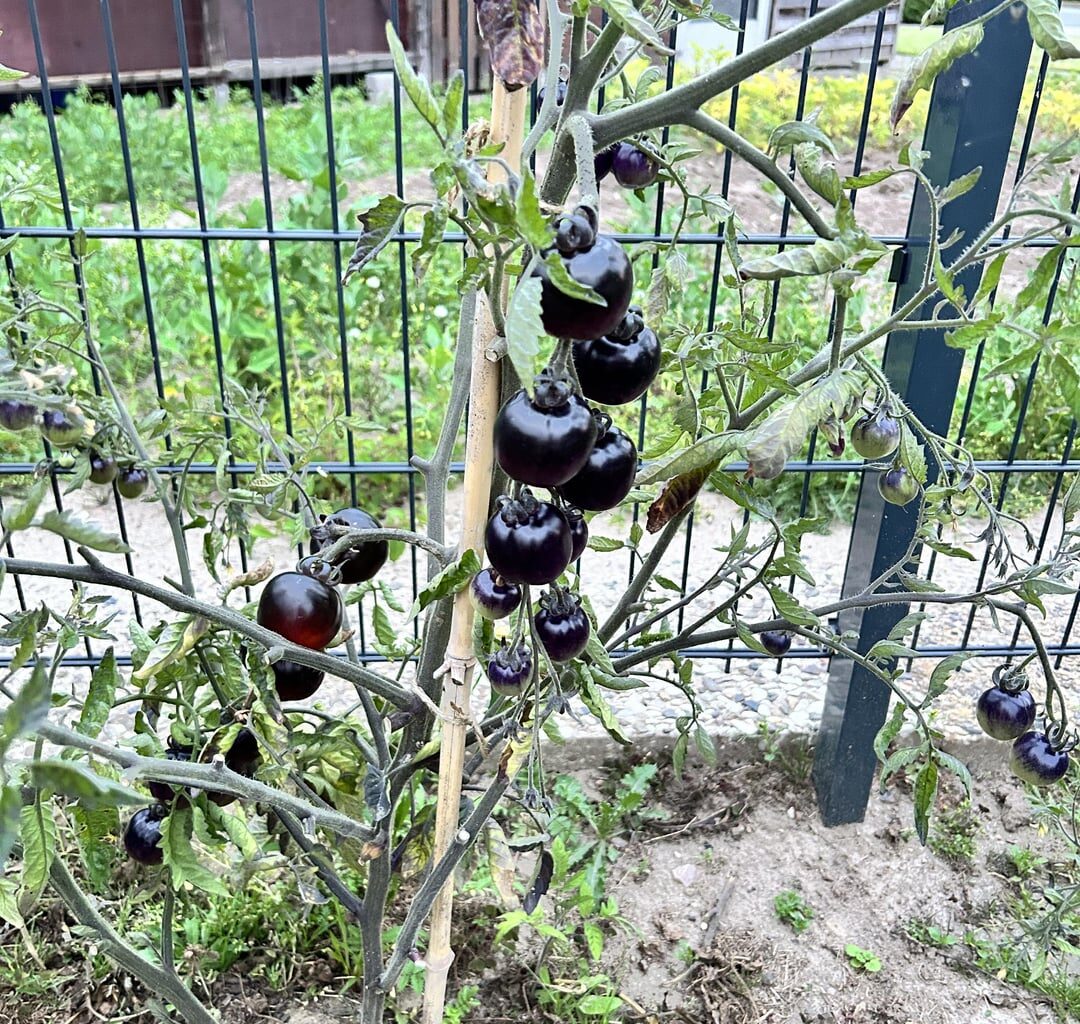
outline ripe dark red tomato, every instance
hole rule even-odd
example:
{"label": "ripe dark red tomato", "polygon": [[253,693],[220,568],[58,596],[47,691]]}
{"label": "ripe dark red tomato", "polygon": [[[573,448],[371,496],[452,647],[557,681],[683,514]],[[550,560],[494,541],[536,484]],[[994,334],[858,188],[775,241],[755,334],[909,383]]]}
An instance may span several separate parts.
{"label": "ripe dark red tomato", "polygon": [[1013,774],[1024,782],[1039,786],[1051,785],[1065,776],[1069,767],[1069,755],[1063,750],[1057,750],[1044,732],[1028,731],[1015,740],[1010,756],[1010,767]]}
{"label": "ripe dark red tomato", "polygon": [[584,510],[601,511],[616,507],[632,489],[637,470],[637,450],[631,439],[621,430],[608,423],[596,442],[584,466],[572,479],[557,488],[564,500]]}
{"label": "ripe dark red tomato", "polygon": [[571,562],[578,560],[586,549],[589,536],[589,529],[581,510],[572,506],[567,506],[562,510],[570,526],[572,538]]}
{"label": "ripe dark red tomato", "polygon": [[488,661],[486,672],[493,691],[501,695],[512,697],[519,696],[532,676],[533,663],[531,650],[521,642],[510,648],[504,640],[502,645]]}
{"label": "ripe dark red tomato", "polygon": [[125,829],[123,839],[126,851],[133,860],[146,865],[160,865],[163,861],[163,853],[160,845],[161,835],[161,823],[167,815],[166,808],[159,804],[138,810],[129,820]]}
{"label": "ripe dark red tomato", "polygon": [[292,643],[319,650],[323,649],[339,631],[343,617],[343,606],[337,591],[317,579],[294,572],[286,572],[278,575],[269,581],[263,589],[258,605],[257,620],[260,625],[280,634]]}
{"label": "ripe dark red tomato", "polygon": [[898,467],[881,474],[878,478],[877,484],[879,492],[884,500],[889,503],[900,506],[906,505],[921,493],[919,484],[912,474],[905,468]]}
{"label": "ripe dark red tomato", "polygon": [[534,617],[534,627],[536,636],[553,662],[559,663],[572,660],[580,655],[586,648],[591,630],[590,622],[578,596],[557,586],[541,595],[540,608]]}
{"label": "ripe dark red tomato", "polygon": [[568,381],[542,375],[536,378],[535,393],[531,400],[524,388],[510,397],[500,410],[494,426],[494,449],[499,465],[510,478],[529,485],[551,488],[565,482],[578,473],[586,463],[597,437],[597,425],[590,409],[580,397],[574,394]]}
{"label": "ripe dark red tomato", "polygon": [[477,614],[492,621],[502,619],[513,613],[521,604],[522,592],[518,585],[504,581],[492,568],[485,568],[474,576],[470,585],[470,600]]}
{"label": "ripe dark red tomato", "polygon": [[1028,689],[1022,689],[1017,692],[995,685],[982,693],[978,699],[976,710],[977,719],[985,734],[999,740],[1015,740],[1030,729],[1036,717],[1036,706],[1034,698]]}
{"label": "ripe dark red tomato", "polygon": [[606,306],[600,306],[565,294],[553,284],[543,263],[538,264],[534,274],[542,279],[541,314],[544,330],[556,338],[588,339],[597,338],[609,332],[620,322],[629,304],[633,288],[633,272],[629,258],[619,243],[609,236],[598,235],[593,245],[570,256],[559,256],[569,276],[578,283],[591,289],[606,301]]}
{"label": "ripe dark red tomato", "polygon": [[891,455],[899,446],[901,434],[900,425],[892,416],[884,412],[877,412],[859,419],[853,426],[851,432],[852,446],[859,455],[866,459],[880,459]]}
{"label": "ripe dark red tomato", "polygon": [[60,410],[46,410],[42,416],[41,434],[50,442],[60,447],[69,447],[75,444],[82,438],[85,428],[85,421],[78,414]]}
{"label": "ripe dark red tomato", "polygon": [[570,527],[563,513],[552,504],[538,501],[526,488],[518,499],[505,499],[488,524],[485,534],[485,548],[492,568],[508,582],[540,585],[554,582],[569,564],[572,550],[572,537]]}
{"label": "ripe dark red tomato", "polygon": [[312,696],[323,683],[325,675],[322,671],[290,661],[282,659],[271,666],[275,679],[275,687],[280,701],[293,701],[304,700]]}
{"label": "ripe dark red tomato", "polygon": [[30,427],[35,421],[37,414],[36,407],[29,403],[14,399],[2,399],[0,403],[0,426],[11,431],[18,431]]}
{"label": "ripe dark red tomato", "polygon": [[[249,728],[243,727],[239,731],[224,758],[225,764],[228,769],[247,778],[253,777],[262,760],[259,750],[257,737]],[[207,795],[209,799],[219,806],[227,806],[237,799],[234,795],[221,792],[208,791]]]}
{"label": "ripe dark red tomato", "polygon": [[[148,783],[148,788],[151,794],[160,804],[167,805],[173,802],[177,797],[178,789],[168,783],[152,781]],[[190,762],[193,750],[192,746],[178,745],[170,737],[165,756],[167,760],[182,762]],[[186,802],[186,798],[180,797],[181,802]]]}
{"label": "ripe dark red tomato", "polygon": [[[353,584],[363,582],[373,578],[387,561],[389,550],[388,542],[384,540],[373,540],[364,542],[353,548],[337,562],[343,584]],[[380,523],[366,511],[356,508],[344,508],[324,519],[324,524],[353,529],[380,529]],[[312,531],[312,553],[317,553],[323,546],[328,546],[338,538],[321,526]]]}
{"label": "ripe dark red tomato", "polygon": [[644,325],[639,307],[631,307],[620,323],[609,335],[596,339],[574,341],[573,356],[583,395],[590,400],[609,405],[618,405],[632,402],[645,393],[659,371],[661,359],[661,346],[654,332]]}
{"label": "ripe dark red tomato", "polygon": [[89,478],[92,483],[106,485],[112,482],[117,477],[118,469],[116,461],[110,456],[101,454],[92,450],[89,455],[90,470]]}
{"label": "ripe dark red tomato", "polygon": [[149,481],[149,477],[146,469],[128,465],[119,470],[116,486],[123,497],[130,499],[137,499],[146,491]]}
{"label": "ripe dark red tomato", "polygon": [[658,162],[648,153],[634,144],[625,141],[617,144],[613,156],[612,171],[617,182],[623,187],[629,189],[638,189],[647,187],[656,181],[660,168]]}
{"label": "ripe dark red tomato", "polygon": [[775,657],[782,657],[787,654],[790,649],[792,641],[790,633],[782,630],[766,630],[759,635],[760,641],[770,654]]}

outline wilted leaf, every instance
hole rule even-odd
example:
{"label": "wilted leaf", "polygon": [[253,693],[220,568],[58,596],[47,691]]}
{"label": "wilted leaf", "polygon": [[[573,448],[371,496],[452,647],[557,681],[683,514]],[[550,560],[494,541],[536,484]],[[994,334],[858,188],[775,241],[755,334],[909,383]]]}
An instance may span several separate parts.
{"label": "wilted leaf", "polygon": [[100,551],[112,553],[124,553],[130,551],[130,547],[120,539],[101,529],[97,524],[80,519],[71,512],[51,510],[44,514],[39,524],[41,528],[57,534],[76,544]]}
{"label": "wilted leaf", "polygon": [[843,190],[838,172],[834,163],[825,159],[824,153],[820,146],[812,143],[804,143],[794,147],[796,165],[802,177],[814,192],[833,205],[839,202]]}
{"label": "wilted leaf", "polygon": [[37,660],[30,678],[0,716],[0,760],[13,742],[19,736],[32,734],[46,721],[51,703],[51,691],[50,680],[42,662]]}
{"label": "wilted leaf", "polygon": [[547,892],[553,876],[554,862],[551,853],[545,849],[540,856],[534,876],[528,891],[522,901],[522,906],[525,911],[530,914],[536,909],[542,896]]}
{"label": "wilted leaf", "polygon": [[884,763],[886,759],[886,753],[890,744],[899,733],[904,721],[906,710],[906,704],[898,701],[895,706],[892,714],[875,736],[873,748],[878,759]]}
{"label": "wilted leaf", "polygon": [[1080,50],[1068,38],[1063,23],[1057,0],[1024,0],[1027,8],[1027,19],[1034,42],[1046,52],[1052,60],[1080,57]]}
{"label": "wilted leaf", "polygon": [[14,532],[23,530],[29,527],[40,505],[48,490],[50,482],[48,477],[43,476],[35,481],[28,489],[21,503],[9,505],[3,517],[3,524],[7,531]]}
{"label": "wilted leaf", "polygon": [[740,273],[744,279],[773,280],[797,276],[818,276],[837,270],[854,257],[864,252],[875,260],[886,252],[887,248],[859,229],[853,232],[847,232],[835,239],[819,239],[810,245],[793,247],[769,256],[746,261],[740,266]]}
{"label": "wilted leaf", "polygon": [[401,84],[413,105],[421,115],[436,132],[440,132],[442,125],[442,113],[427,81],[415,72],[409,62],[408,56],[391,23],[387,21],[385,30],[396,73]]}
{"label": "wilted leaf", "polygon": [[229,890],[220,879],[200,863],[192,846],[193,822],[193,808],[174,806],[170,813],[162,822],[160,843],[164,858],[164,864],[169,869],[173,888],[180,891],[186,882],[195,887],[209,893],[225,896],[231,895]]}
{"label": "wilted leaf", "polygon": [[541,280],[536,277],[530,277],[520,282],[510,299],[505,319],[507,353],[520,380],[529,388],[537,370],[536,364],[541,341],[546,335],[541,318]]}
{"label": "wilted leaf", "polygon": [[358,215],[362,228],[343,276],[342,283],[347,284],[350,278],[370,262],[383,249],[397,229],[404,212],[405,204],[398,196],[386,195],[372,208]]}
{"label": "wilted leaf", "polygon": [[31,783],[35,788],[46,789],[73,799],[77,799],[82,806],[90,810],[105,806],[137,805],[146,803],[146,796],[111,780],[97,775],[84,765],[69,761],[48,759],[34,762],[30,766]]}
{"label": "wilted leaf", "polygon": [[721,462],[738,447],[738,436],[732,433],[716,433],[702,438],[686,449],[645,464],[639,472],[636,483],[641,486],[660,480],[664,480],[692,472],[700,467]]}
{"label": "wilted leaf", "polygon": [[719,465],[719,461],[714,461],[671,479],[666,483],[657,499],[653,502],[648,511],[646,529],[651,534],[659,531],[695,500],[702,487],[710,475]]}
{"label": "wilted leaf", "polygon": [[485,841],[489,871],[504,910],[514,909],[517,903],[516,894],[514,890],[515,872],[515,865],[504,830],[495,818],[489,818],[485,826]]}
{"label": "wilted leaf", "polygon": [[788,460],[801,449],[812,428],[830,415],[840,416],[851,400],[861,393],[863,385],[859,375],[842,368],[814,382],[812,386],[775,411],[762,423],[751,431],[745,447],[752,477],[765,480],[774,479],[782,472]]}
{"label": "wilted leaf", "polygon": [[119,678],[115,658],[114,648],[110,645],[92,675],[88,692],[76,728],[79,732],[92,738],[96,738],[107,720],[112,707]]}
{"label": "wilted leaf", "polygon": [[893,131],[910,108],[917,94],[931,87],[936,77],[951,66],[956,59],[973,51],[982,42],[984,31],[981,23],[971,23],[945,33],[911,63],[898,84],[892,103],[890,121]]}
{"label": "wilted leaf", "polygon": [[788,121],[774,128],[770,134],[767,147],[767,154],[774,157],[789,149],[807,144],[824,151],[835,157],[837,152],[833,143],[823,131],[812,121]]}
{"label": "wilted leaf", "polygon": [[537,3],[533,0],[477,0],[476,7],[478,24],[482,38],[487,46],[492,69],[510,92],[529,85],[535,81],[543,64],[544,32]]}
{"label": "wilted leaf", "polygon": [[387,776],[373,765],[368,765],[364,783],[364,794],[365,802],[372,815],[373,822],[377,824],[386,818],[391,809]]}

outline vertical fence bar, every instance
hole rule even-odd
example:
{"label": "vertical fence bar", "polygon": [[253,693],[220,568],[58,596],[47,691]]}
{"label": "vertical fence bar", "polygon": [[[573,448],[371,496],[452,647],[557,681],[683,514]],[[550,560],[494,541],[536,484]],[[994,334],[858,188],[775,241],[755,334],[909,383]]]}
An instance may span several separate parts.
{"label": "vertical fence bar", "polygon": [[[940,230],[942,238],[958,230],[968,240],[993,219],[1009,157],[1015,118],[986,116],[986,110],[1017,111],[1032,47],[1026,23],[1003,15],[987,23],[984,40],[975,52],[959,59],[934,84],[923,147],[932,153],[923,170],[938,187],[982,165],[979,185],[944,209]],[[888,712],[890,692],[882,682],[848,660],[832,659],[813,771],[820,813],[826,826],[862,820],[875,768],[873,740]],[[883,368],[893,385],[929,429],[941,432],[948,430],[963,364],[963,352],[945,346],[942,330],[891,334],[886,345]],[[842,594],[850,596],[903,556],[917,524],[917,508],[884,505],[872,474],[862,475]],[[919,190],[913,201],[907,234],[911,247],[906,279],[897,286],[897,307],[918,290],[927,258],[930,225],[927,199]],[[858,632],[857,652],[864,654],[906,614],[907,606],[897,605],[842,614],[839,629]],[[946,29],[968,22],[993,7],[992,0],[977,0],[949,12]],[[977,266],[964,273],[958,282],[968,294],[974,294],[982,270]],[[938,298],[931,298],[917,317],[928,318]]]}

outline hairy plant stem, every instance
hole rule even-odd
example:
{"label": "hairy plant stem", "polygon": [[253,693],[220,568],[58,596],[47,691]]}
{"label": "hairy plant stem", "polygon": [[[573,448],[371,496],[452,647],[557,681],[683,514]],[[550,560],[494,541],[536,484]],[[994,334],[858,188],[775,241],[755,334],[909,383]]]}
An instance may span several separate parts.
{"label": "hairy plant stem", "polygon": [[187,1024],[218,1024],[216,1016],[205,1007],[175,973],[150,962],[124,941],[108,921],[99,913],[91,899],[81,888],[70,873],[60,857],[54,857],[49,871],[51,883],[65,904],[83,926],[93,929],[101,939],[106,953],[122,967],[142,983],[149,992],[171,1003]]}
{"label": "hairy plant stem", "polygon": [[453,550],[427,536],[407,530],[384,528],[363,529],[325,523],[323,527],[331,536],[335,536],[336,540],[318,552],[318,557],[333,563],[350,550],[370,541],[398,541],[422,549],[443,568],[452,558]]}
{"label": "hairy plant stem", "polygon": [[175,591],[156,586],[136,577],[106,567],[87,549],[79,547],[79,552],[91,563],[85,566],[38,562],[29,560],[0,558],[0,563],[9,573],[63,579],[134,592],[179,612],[201,616],[212,622],[258,643],[268,650],[281,648],[283,658],[324,672],[352,683],[360,685],[404,710],[413,710],[418,699],[405,688],[369,670],[315,650],[294,644],[224,605],[211,605]]}

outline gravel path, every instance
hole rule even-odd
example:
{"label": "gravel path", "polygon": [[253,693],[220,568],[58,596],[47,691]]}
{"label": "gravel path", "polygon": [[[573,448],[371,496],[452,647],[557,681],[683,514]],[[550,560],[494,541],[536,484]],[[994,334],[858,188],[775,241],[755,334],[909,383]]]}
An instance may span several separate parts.
{"label": "gravel path", "polygon": [[[750,735],[764,722],[780,732],[811,735],[819,722],[827,674],[827,661],[817,656],[783,659],[699,659],[693,676],[704,723],[720,735]],[[648,688],[607,694],[622,727],[632,736],[675,735],[677,717],[686,713],[686,697],[674,686],[652,678]],[[164,575],[175,576],[175,564],[164,519],[157,504],[127,502],[124,507],[137,575],[158,582]],[[832,600],[840,593],[850,528],[837,525],[827,534],[805,536],[802,553],[818,585],[797,584],[796,593],[810,603]],[[741,513],[725,499],[708,494],[699,502],[692,537],[689,578],[691,587],[709,577],[720,557],[713,548],[729,539],[731,524],[741,523]],[[976,660],[962,668],[937,706],[937,724],[951,739],[979,735],[972,711],[974,698],[986,685],[994,661]],[[626,583],[629,564],[628,552],[598,553],[589,550],[583,561],[584,588],[601,618],[613,606]],[[961,642],[967,622],[968,608],[937,606],[923,628],[919,643],[929,646]],[[982,563],[939,558],[934,578],[948,590],[975,585]],[[17,536],[17,557],[63,561],[63,546],[57,537],[36,531]],[[25,578],[22,585],[27,603],[46,601],[59,610],[65,606],[70,591],[63,581]],[[1049,644],[1061,642],[1073,602],[1068,596],[1048,599],[1044,636]],[[117,515],[111,504],[95,503],[93,495],[72,494],[67,505],[115,532]],[[407,606],[411,598],[412,563],[408,553],[385,568],[383,576]],[[111,627],[119,651],[126,650],[127,623],[133,611],[128,597],[107,592],[109,610],[117,613]],[[560,731],[568,738],[600,735],[598,725],[575,700],[572,715],[560,719]],[[284,538],[260,540],[251,556],[252,565],[270,556],[281,569],[290,567],[295,557]],[[1001,633],[982,611],[974,620],[972,643],[1009,643],[1014,625],[1003,620]],[[621,511],[596,517],[591,526],[593,536],[626,537],[629,513]],[[330,680],[320,692],[318,700],[330,708],[351,702],[352,689]],[[771,603],[763,588],[743,602],[743,613],[750,619],[772,617]],[[677,581],[681,575],[684,543],[681,537],[663,558],[659,572]],[[925,688],[935,660],[918,660],[905,684],[915,692]],[[108,727],[118,735],[128,731],[134,703],[117,711]],[[1066,659],[1059,672],[1066,687],[1078,681],[1080,670],[1074,659]],[[76,694],[85,688],[86,670],[72,670],[63,674]],[[456,535],[458,494],[449,497],[448,536]],[[204,594],[213,593],[214,584],[197,560],[197,584]],[[11,581],[4,584],[2,609],[12,609],[16,597]],[[142,602],[145,624],[153,623],[158,610]],[[105,556],[104,561],[123,569],[123,556]],[[1034,691],[1042,693],[1042,677],[1033,671]],[[370,605],[364,612],[366,635],[370,636]],[[99,654],[107,644],[95,641],[94,648]]]}

